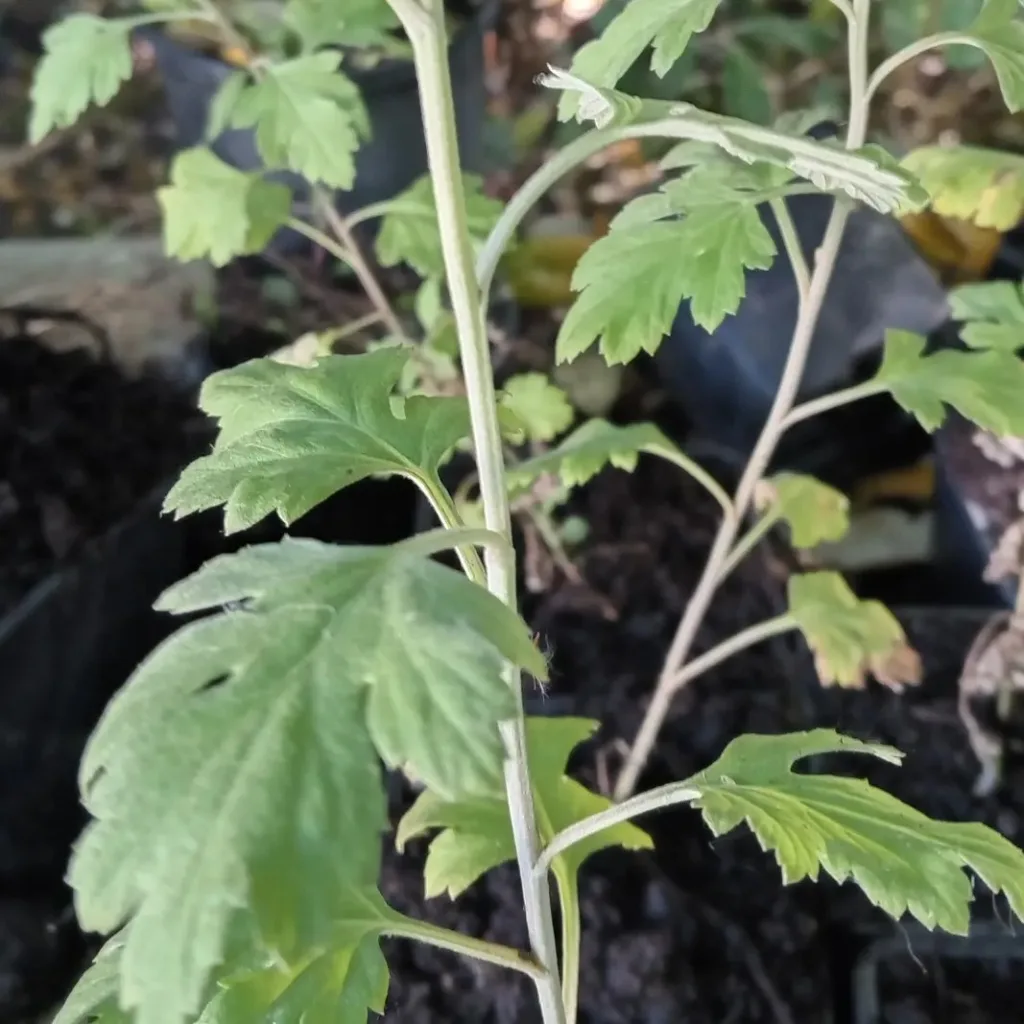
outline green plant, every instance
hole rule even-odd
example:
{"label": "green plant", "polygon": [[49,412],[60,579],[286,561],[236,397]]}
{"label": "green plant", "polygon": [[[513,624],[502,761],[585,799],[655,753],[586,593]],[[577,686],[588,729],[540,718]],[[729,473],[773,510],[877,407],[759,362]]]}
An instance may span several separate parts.
{"label": "green plant", "polygon": [[[445,528],[386,548],[335,547],[301,540],[257,546],[215,560],[162,596],[159,607],[175,614],[206,612],[156,650],[113,701],[87,747],[80,776],[83,800],[93,819],[75,850],[69,874],[83,926],[113,936],[64,1006],[57,1024],[357,1021],[385,1004],[388,977],[377,939],[400,935],[520,971],[534,980],[545,1024],[575,1020],[579,961],[578,870],[590,854],[611,844],[636,849],[651,844],[632,819],[672,804],[693,803],[716,835],[746,823],[775,855],[786,883],[827,874],[856,883],[889,914],[910,913],[928,926],[966,932],[972,892],[969,868],[1024,918],[1024,856],[982,824],[936,823],[858,778],[795,773],[794,763],[812,755],[847,751],[898,763],[900,752],[823,730],[784,736],[739,736],[713,765],[689,779],[630,797],[670,700],[689,680],[737,651],[786,630],[804,633],[824,684],[861,685],[869,672],[892,686],[915,681],[919,668],[896,620],[880,603],[859,600],[834,572],[794,575],[788,613],[749,628],[693,660],[689,648],[717,585],[771,527],[783,520],[800,546],[839,536],[845,527],[846,499],[808,477],[763,477],[774,446],[790,424],[866,395],[887,390],[931,429],[942,423],[947,402],[996,433],[1024,431],[1024,367],[1012,352],[975,331],[972,351],[925,354],[924,339],[893,331],[875,379],[817,401],[794,405],[803,364],[853,201],[896,213],[928,200],[912,175],[866,139],[869,101],[885,73],[921,48],[915,43],[870,74],[866,61],[871,0],[835,0],[849,26],[850,114],[846,145],[808,140],[794,117],[785,129],[756,126],[679,103],[643,100],[615,90],[618,78],[652,42],[655,72],[667,71],[715,14],[715,0],[633,0],[550,86],[562,91],[561,115],[597,124],[529,178],[474,254],[474,216],[458,163],[441,0],[389,0],[414,51],[430,164],[430,244],[394,242],[432,280],[445,276],[466,397],[398,393],[410,351],[399,345],[296,367],[262,359],[211,377],[200,399],[221,430],[212,452],[185,470],[166,502],[176,515],[223,505],[229,532],[276,513],[288,523],[337,490],[368,475],[410,478],[432,503]],[[745,269],[766,266],[776,255],[757,208],[772,204],[800,290],[800,311],[783,382],[735,496],[729,495],[653,426],[589,422],[553,449],[506,470],[500,408],[490,369],[484,307],[498,260],[532,206],[560,176],[610,143],[627,138],[675,139],[662,191],[633,201],[578,266],[575,304],[560,329],[558,355],[569,360],[596,344],[610,363],[656,348],[685,297],[704,326],[715,328],[743,299]],[[520,676],[544,680],[548,667],[517,613],[509,495],[547,473],[574,487],[609,464],[629,469],[641,454],[666,459],[704,484],[722,507],[721,525],[611,802],[563,775],[568,754],[595,726],[586,720],[525,718]],[[386,906],[376,888],[385,808],[380,762],[421,782],[424,792],[399,826],[398,842],[435,830],[426,867],[428,891],[456,895],[499,862],[518,863],[531,947],[526,953],[412,920]],[[183,164],[163,203],[176,253],[238,255],[289,217],[281,196],[261,176],[225,172],[197,153]],[[930,43],[964,41],[989,53],[1013,110],[1024,104],[1024,33],[1014,0],[989,0],[966,32]],[[467,527],[438,475],[441,462],[467,438],[472,438],[484,525]],[[811,188],[835,195],[834,212],[812,266],[803,258],[783,199]],[[108,97],[117,61],[93,27],[65,77],[83,103]],[[274,153],[305,172],[304,147],[291,138],[318,118],[282,119],[272,112]],[[50,85],[39,89],[36,127],[54,122]],[[326,100],[315,81],[296,108],[316,112]],[[553,929],[550,876],[561,904],[561,942]],[[461,573],[431,559],[451,548],[460,554]]]}

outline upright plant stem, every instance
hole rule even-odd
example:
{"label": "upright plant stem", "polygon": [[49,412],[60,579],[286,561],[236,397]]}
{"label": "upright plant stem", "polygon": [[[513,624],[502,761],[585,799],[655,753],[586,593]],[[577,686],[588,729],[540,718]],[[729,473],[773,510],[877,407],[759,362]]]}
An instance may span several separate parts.
{"label": "upright plant stem", "polygon": [[[639,731],[616,782],[614,798],[620,801],[630,796],[649,757],[678,687],[679,679],[731,552],[742,518],[767,467],[786,426],[786,419],[796,400],[815,329],[835,265],[850,210],[849,202],[837,199],[818,250],[808,286],[802,299],[787,360],[768,417],[740,480],[734,500],[735,517],[724,517],[713,544],[706,566],[678,626]],[[859,149],[865,141],[868,111],[867,82],[867,52],[870,0],[855,0],[848,38],[850,83],[850,111],[847,149]]]}
{"label": "upright plant stem", "polygon": [[[473,253],[463,196],[442,0],[390,0],[412,43],[428,157],[452,308],[458,333],[462,365],[470,411],[481,498],[487,527],[511,539],[511,519],[506,487],[504,461],[485,320],[473,267]],[[536,981],[544,1024],[564,1024],[564,1012],[559,983],[558,956],[547,876],[537,877],[533,869],[540,852],[526,754],[525,723],[518,672],[509,671],[508,682],[516,694],[519,711],[515,719],[501,726],[507,754],[504,774],[532,950],[544,972]],[[488,589],[511,607],[516,605],[515,562],[489,547],[484,553]]]}

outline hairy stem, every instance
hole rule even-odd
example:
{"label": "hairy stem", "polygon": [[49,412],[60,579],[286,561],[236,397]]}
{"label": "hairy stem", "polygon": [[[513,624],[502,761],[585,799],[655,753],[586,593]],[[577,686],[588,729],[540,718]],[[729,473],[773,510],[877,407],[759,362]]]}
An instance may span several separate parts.
{"label": "hairy stem", "polygon": [[[850,212],[850,203],[837,199],[816,256],[807,292],[801,303],[787,360],[768,417],[743,473],[734,500],[735,517],[725,517],[720,526],[703,573],[678,626],[639,731],[616,782],[614,798],[622,801],[633,792],[678,688],[677,681],[688,658],[700,626],[718,586],[723,566],[727,564],[739,525],[787,425],[787,417],[797,397],[814,332],[838,256],[840,244]],[[854,0],[848,43],[851,98],[847,149],[859,149],[865,141],[868,114],[867,79],[868,26],[871,0]]]}
{"label": "hairy stem", "polygon": [[513,948],[477,939],[452,930],[409,918],[404,918],[390,925],[382,933],[387,936],[411,939],[434,947],[453,952],[487,963],[502,967],[506,967],[524,974],[536,980],[544,974],[543,969],[527,954]]}
{"label": "hairy stem", "polygon": [[[389,0],[412,43],[428,157],[452,309],[456,324],[472,425],[473,440],[486,526],[511,541],[511,522],[501,438],[484,313],[473,269],[473,252],[461,186],[461,177],[442,0]],[[501,725],[506,751],[505,780],[530,940],[534,955],[545,972],[535,980],[544,1024],[564,1024],[564,1011],[559,984],[558,956],[547,877],[537,877],[532,870],[540,851],[528,766],[519,672],[510,669],[506,674],[520,704],[517,718]],[[488,548],[484,555],[488,589],[511,607],[516,607],[515,562]]]}

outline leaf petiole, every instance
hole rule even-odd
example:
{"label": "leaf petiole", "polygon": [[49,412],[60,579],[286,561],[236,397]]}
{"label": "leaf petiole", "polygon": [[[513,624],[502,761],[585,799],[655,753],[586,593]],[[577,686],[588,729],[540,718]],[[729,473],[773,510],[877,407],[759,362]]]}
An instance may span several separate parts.
{"label": "leaf petiole", "polygon": [[527,976],[536,981],[545,978],[545,971],[529,954],[520,950],[468,936],[456,931],[396,914],[382,931],[381,935],[409,939],[469,957],[485,963],[514,970]]}

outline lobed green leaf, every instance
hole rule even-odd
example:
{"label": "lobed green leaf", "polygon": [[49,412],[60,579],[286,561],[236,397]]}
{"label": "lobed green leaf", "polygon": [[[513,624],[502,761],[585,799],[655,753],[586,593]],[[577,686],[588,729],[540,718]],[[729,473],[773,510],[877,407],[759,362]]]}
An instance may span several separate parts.
{"label": "lobed green leaf", "polygon": [[115,97],[123,83],[131,78],[133,67],[128,20],[104,19],[88,13],[75,13],[61,20],[46,31],[42,40],[44,53],[35,70],[30,96],[31,108],[28,136],[31,144],[39,143],[51,130],[73,125],[91,104],[105,105]]}
{"label": "lobed green leaf", "polygon": [[[411,840],[436,829],[443,830],[430,843],[425,870],[426,896],[432,897],[446,893],[455,898],[486,872],[516,856],[508,806],[502,798],[448,801],[429,791],[422,794],[400,822],[395,841],[400,850]],[[528,718],[527,723],[527,752],[541,841],[547,843],[560,831],[612,806],[609,800],[591,792],[564,773],[571,752],[597,730],[599,723],[580,718]],[[575,874],[588,857],[603,849],[616,845],[630,850],[651,848],[650,836],[630,823],[621,823],[600,831],[556,857],[559,869]]]}
{"label": "lobed green leaf", "polygon": [[[717,10],[720,0],[632,0],[606,27],[599,38],[586,44],[576,53],[570,69],[572,74],[600,88],[613,88],[648,48],[652,49],[650,67],[657,75],[664,77],[684,53],[692,37],[706,29]],[[579,96],[567,92],[559,102],[559,118],[564,121],[574,116],[578,108]]]}
{"label": "lobed green leaf", "polygon": [[164,508],[179,517],[224,504],[226,533],[243,530],[275,511],[285,524],[292,522],[337,491],[371,475],[402,475],[426,487],[440,487],[437,470],[453,447],[469,433],[469,412],[464,398],[415,396],[399,400],[395,392],[411,355],[407,347],[385,346],[364,354],[323,357],[311,367],[292,366],[269,359],[255,360],[210,376],[201,388],[200,407],[218,420],[219,433],[213,452],[189,465],[166,497]]}
{"label": "lobed green leaf", "polygon": [[526,439],[532,442],[549,442],[567,430],[573,424],[575,413],[565,392],[553,383],[547,375],[542,373],[524,373],[513,376],[506,382],[499,397],[502,408],[520,424]]}
{"label": "lobed green leaf", "polygon": [[764,849],[773,852],[786,884],[817,878],[821,869],[840,883],[851,878],[874,904],[896,919],[908,912],[929,928],[939,927],[956,934],[967,934],[973,887],[965,870],[973,871],[993,892],[1004,892],[1016,917],[1024,919],[1024,855],[1003,837],[983,824],[935,821],[861,779],[794,773],[791,767],[802,758],[832,753],[865,754],[899,765],[903,754],[891,747],[858,741],[825,729],[779,736],[747,735],[734,740],[712,766],[680,785],[701,790],[697,805],[716,837],[746,822]]}
{"label": "lobed green leaf", "polygon": [[1020,7],[1018,0],[986,0],[975,21],[966,29],[966,39],[984,51],[993,65],[1006,104],[1011,113],[1017,113],[1024,109],[1024,23],[1019,19]]}
{"label": "lobed green leaf", "polygon": [[685,459],[682,452],[653,424],[641,423],[620,427],[598,417],[584,423],[554,448],[507,469],[506,475],[510,488],[515,491],[524,490],[545,474],[556,475],[566,487],[575,487],[587,482],[608,465],[629,472],[635,470],[640,453],[648,453],[676,462]]}
{"label": "lobed green leaf", "polygon": [[221,114],[234,127],[254,127],[259,153],[269,167],[291,169],[311,182],[349,190],[355,181],[355,152],[370,133],[369,121],[358,87],[340,71],[342,54],[335,50],[322,50],[279,63],[269,64],[259,78],[251,81],[235,98],[229,111],[223,110]]}
{"label": "lobed green leaf", "polygon": [[378,756],[452,799],[501,793],[504,752],[497,724],[514,714],[515,700],[501,673],[509,660],[543,679],[546,665],[517,614],[462,575],[417,554],[416,540],[390,548],[334,547],[310,541],[289,540],[218,558],[162,596],[159,607],[179,614],[235,606],[186,626],[151,655],[111,704],[85,750],[80,781],[84,804],[93,818],[75,849],[69,875],[84,928],[109,933],[130,919],[121,960],[120,1002],[139,1024],[185,1024],[202,1007],[210,977],[227,957],[229,929],[243,907],[254,917],[261,946],[292,963],[336,934],[338,909],[351,891],[375,885],[386,812]]}
{"label": "lobed green leaf", "polygon": [[219,268],[239,256],[261,252],[289,216],[292,198],[287,186],[264,180],[258,173],[239,171],[220,160],[209,149],[198,147],[178,153],[171,166],[171,184],[158,189],[157,196],[164,215],[164,240],[167,253],[182,261],[206,258]]}
{"label": "lobed green leaf", "polygon": [[1010,282],[994,281],[963,285],[951,290],[949,298],[952,317],[962,323],[960,335],[968,345],[976,349],[990,349],[1014,353],[1024,347],[1024,285]]}
{"label": "lobed green leaf", "polygon": [[[946,415],[946,405],[950,405],[971,421],[999,436],[1019,436],[1024,433],[1024,363],[1009,350],[993,348],[968,352],[947,350],[925,355],[926,339],[909,331],[887,331],[882,365],[874,379],[888,390],[899,404],[912,413],[927,430],[932,431],[942,425]],[[975,333],[975,343],[985,336]]]}
{"label": "lobed green leaf", "polygon": [[[377,259],[384,267],[406,263],[424,277],[444,278],[445,266],[432,182],[426,174],[407,189],[384,204],[385,210],[376,242]],[[463,174],[462,185],[470,235],[475,244],[485,239],[501,215],[503,204],[483,193],[483,180],[479,175]]]}

